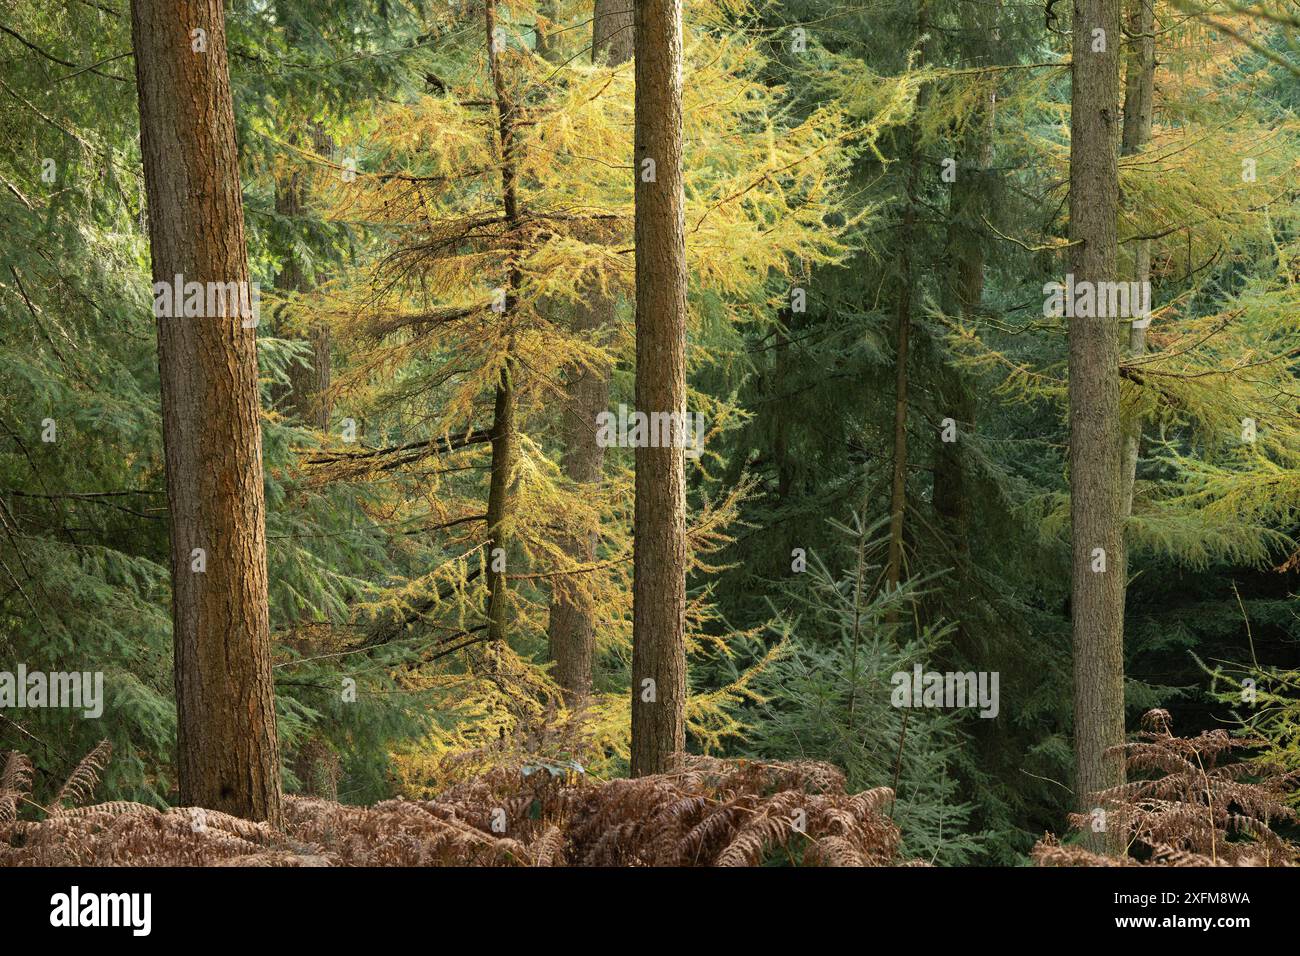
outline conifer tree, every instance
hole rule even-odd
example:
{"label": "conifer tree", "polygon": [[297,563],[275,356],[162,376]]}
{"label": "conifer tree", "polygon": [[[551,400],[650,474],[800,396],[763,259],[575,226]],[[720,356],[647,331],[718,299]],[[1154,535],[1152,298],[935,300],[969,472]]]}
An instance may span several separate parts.
{"label": "conifer tree", "polygon": [[[1113,318],[1093,315],[1069,320],[1069,356],[1071,568],[1071,606],[1074,648],[1076,797],[1083,812],[1092,810],[1093,795],[1123,783],[1123,766],[1116,751],[1124,736],[1123,637],[1124,591],[1122,549],[1118,338]],[[1075,0],[1073,30],[1070,159],[1070,266],[1075,283],[1089,282],[1094,290],[1116,280],[1118,196],[1119,14],[1118,0]],[[1123,834],[1103,828],[1092,838],[1097,845],[1118,849]]]}
{"label": "conifer tree", "polygon": [[[683,415],[686,411],[686,264],[682,148],[682,10],[677,0],[646,0],[635,8],[636,334],[636,410],[649,415]],[[676,434],[672,447],[637,447],[634,528],[632,710],[632,774],[660,773],[673,768],[684,748],[686,568],[684,453]]]}
{"label": "conifer tree", "polygon": [[[181,802],[278,824],[281,810],[280,765],[271,670],[264,499],[255,332],[251,293],[243,292],[238,306],[229,295],[217,315],[159,316],[158,330],[170,529],[177,714],[177,765]],[[249,278],[227,56],[224,6],[216,0],[133,0],[132,21],[154,278],[170,296],[174,282],[233,283],[247,291]]]}

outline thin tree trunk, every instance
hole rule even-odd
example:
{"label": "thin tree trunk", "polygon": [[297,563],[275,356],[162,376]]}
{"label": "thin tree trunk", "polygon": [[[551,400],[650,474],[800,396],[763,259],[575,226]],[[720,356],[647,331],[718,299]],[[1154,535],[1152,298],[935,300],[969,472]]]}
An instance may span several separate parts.
{"label": "thin tree trunk", "polygon": [[[554,676],[570,704],[576,704],[591,693],[595,627],[594,610],[580,582],[559,580],[553,592],[548,625],[549,656],[555,663]],[[561,468],[566,478],[577,484],[594,484],[601,479],[605,450],[596,441],[595,417],[608,406],[609,374],[606,369],[570,368],[567,375],[569,393],[563,422]],[[633,51],[632,0],[597,0],[594,7],[592,57],[593,63],[606,61],[615,66],[630,59]],[[576,334],[598,334],[614,324],[616,300],[591,282],[582,289],[573,327]],[[594,530],[562,542],[566,554],[577,564],[590,564],[595,559]]]}
{"label": "thin tree trunk", "polygon": [[[170,528],[179,778],[180,801],[278,825],[281,813],[281,777],[270,654],[264,499],[255,330],[238,315],[158,318],[159,358]],[[132,29],[141,118],[141,137],[154,282],[249,282],[241,194],[226,48],[224,15],[221,0],[132,0]]]}
{"label": "thin tree trunk", "polygon": [[[510,342],[508,338],[506,360],[501,370],[495,396],[489,497],[487,511],[487,586],[489,590],[488,635],[490,643],[504,642],[508,635],[508,585],[505,564],[510,542],[513,513],[511,488],[516,454],[515,397]],[[502,166],[502,196],[506,221],[513,230],[519,223],[514,106],[508,99],[496,44],[496,0],[488,0],[485,6],[485,17],[489,68],[497,107]],[[517,266],[512,263],[509,268],[509,287],[502,319],[506,324],[513,321],[521,279]]]}
{"label": "thin tree trunk", "polygon": [[488,543],[487,548],[488,569],[486,579],[489,592],[488,625],[489,641],[504,641],[508,635],[508,588],[505,559],[510,545],[511,499],[510,485],[514,466],[515,426],[514,418],[515,400],[510,370],[503,367],[495,395],[489,496],[487,510]]}
{"label": "thin tree trunk", "polygon": [[[1155,63],[1155,36],[1154,0],[1135,0],[1129,18],[1129,31],[1132,35],[1126,72],[1121,155],[1130,155],[1140,152],[1150,140],[1152,134]],[[1126,428],[1122,480],[1122,514],[1126,520],[1132,513],[1136,468],[1140,452],[1141,424],[1136,418]],[[1140,285],[1150,282],[1150,239],[1135,240],[1133,279]],[[1131,354],[1140,355],[1146,350],[1146,327],[1133,322],[1129,330],[1128,347]]]}
{"label": "thin tree trunk", "polygon": [[[1118,340],[1113,318],[1070,318],[1069,323],[1069,452],[1072,540],[1072,624],[1074,649],[1076,796],[1080,810],[1091,813],[1097,806],[1097,792],[1119,785],[1125,779],[1121,756],[1114,751],[1124,740],[1123,633],[1124,590],[1122,548]],[[1119,99],[1118,52],[1121,38],[1119,0],[1074,0],[1070,169],[1070,261],[1075,283],[1116,281],[1118,186],[1116,146]],[[1092,847],[1118,853],[1123,837],[1115,826],[1085,833]],[[1093,30],[1104,30],[1105,50],[1094,52],[1098,39]]]}
{"label": "thin tree trunk", "polygon": [[[685,358],[687,270],[685,252],[682,109],[682,33],[680,0],[642,0],[635,5],[635,89],[636,409],[644,413],[685,413],[686,395]],[[635,776],[667,771],[677,766],[684,747],[685,663],[685,579],[687,556],[682,435],[669,447],[637,447],[635,466],[631,773]],[[654,177],[649,176],[646,161],[653,161]]]}
{"label": "thin tree trunk", "polygon": [[[278,405],[286,397],[296,419],[323,431],[328,428],[330,413],[328,394],[331,372],[330,335],[328,325],[315,322],[308,332],[307,341],[311,348],[310,365],[296,360],[288,368],[289,385],[272,391],[273,404]],[[274,202],[277,214],[289,218],[301,216],[306,204],[305,176],[294,167],[287,175],[276,178]],[[314,284],[304,270],[295,253],[291,250],[276,281],[276,287],[282,291],[304,293],[311,291]],[[285,32],[286,43],[292,48],[303,41],[297,20],[287,14],[283,0],[276,0],[276,15]],[[332,147],[331,140],[318,123],[312,122],[307,125],[312,148],[321,153],[328,153]],[[292,146],[300,146],[302,138],[296,129],[288,136]]]}
{"label": "thin tree trunk", "polygon": [[[309,365],[296,360],[289,366],[287,396],[292,411],[299,420],[323,431],[328,428],[331,409],[328,400],[331,370],[330,335],[328,325],[315,322],[309,330],[307,341],[313,349]],[[295,171],[275,182],[275,206],[277,214],[286,217],[298,217],[306,204],[302,173]],[[313,286],[294,253],[290,252],[276,280],[277,288],[287,292],[307,293]],[[320,150],[320,142],[325,139],[323,132],[314,130],[315,147]],[[298,137],[293,135],[291,142],[297,143]]]}

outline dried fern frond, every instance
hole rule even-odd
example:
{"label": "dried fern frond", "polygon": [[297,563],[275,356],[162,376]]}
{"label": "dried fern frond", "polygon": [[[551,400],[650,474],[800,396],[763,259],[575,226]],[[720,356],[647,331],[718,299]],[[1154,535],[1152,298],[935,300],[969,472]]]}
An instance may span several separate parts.
{"label": "dried fern frond", "polygon": [[[1261,745],[1261,741],[1245,737],[1233,737],[1223,730],[1206,731],[1191,739],[1173,736],[1169,712],[1155,708],[1144,715],[1139,738],[1116,749],[1124,755],[1129,781],[1099,794],[1109,827],[1120,828],[1134,854],[1157,866],[1293,865],[1300,861],[1300,848],[1273,830],[1277,823],[1294,823],[1299,817],[1289,802],[1296,783],[1295,774],[1276,774],[1254,760],[1230,760],[1235,752]],[[1142,865],[1140,859],[1099,856],[1077,847],[1065,847],[1050,839],[1043,839],[1030,854],[1039,866]],[[1079,829],[1091,825],[1090,815],[1072,814],[1069,821]]]}
{"label": "dried fern frond", "polygon": [[3,771],[0,771],[0,832],[12,826],[17,819],[18,803],[30,793],[33,773],[33,765],[25,755],[16,751],[11,751],[6,758]]}
{"label": "dried fern frond", "polygon": [[[594,782],[543,757],[522,757],[514,766],[496,765],[445,790],[434,800],[391,799],[364,808],[318,798],[285,797],[283,830],[195,806],[161,810],[128,801],[64,808],[63,800],[85,800],[109,756],[106,743],[92,751],[61,790],[47,819],[0,831],[0,865],[139,866],[174,865],[265,866],[519,866],[697,865],[750,866],[776,861],[799,865],[868,866],[896,864],[901,833],[884,812],[894,796],[887,787],[850,795],[840,770],[819,762],[770,762],[687,756],[676,773]],[[31,774],[23,758],[10,756],[3,778],[6,794],[25,792]]]}
{"label": "dried fern frond", "polygon": [[48,809],[52,815],[64,812],[64,801],[70,800],[73,807],[86,803],[90,799],[102,773],[111,757],[112,746],[109,740],[105,739],[83,758],[58,792]]}

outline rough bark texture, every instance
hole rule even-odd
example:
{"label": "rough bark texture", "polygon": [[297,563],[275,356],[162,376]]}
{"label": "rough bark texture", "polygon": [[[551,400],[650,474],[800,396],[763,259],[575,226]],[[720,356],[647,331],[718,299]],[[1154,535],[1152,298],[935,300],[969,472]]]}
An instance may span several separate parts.
{"label": "rough bark texture", "polygon": [[[552,674],[570,702],[576,704],[591,693],[595,624],[591,602],[578,581],[560,580],[556,585],[551,602],[548,629],[549,657],[556,663]],[[609,371],[575,368],[568,370],[568,393],[562,429],[562,471],[567,479],[577,484],[591,484],[600,481],[605,451],[596,441],[595,418],[609,403]],[[594,10],[592,60],[617,65],[630,59],[633,51],[632,0],[597,0]],[[614,323],[616,300],[591,283],[583,291],[575,313],[574,332],[581,334],[597,334]],[[589,564],[595,559],[595,531],[562,542],[566,553],[576,564]]]}
{"label": "rough bark texture", "polygon": [[[1140,152],[1150,140],[1152,131],[1155,65],[1154,0],[1135,0],[1129,16],[1130,45],[1126,74],[1121,155],[1130,155]],[[1125,436],[1122,481],[1122,514],[1126,519],[1132,512],[1136,468],[1140,450],[1141,431],[1140,422],[1135,419],[1126,427]],[[1134,241],[1134,257],[1133,280],[1140,284],[1150,281],[1150,240],[1142,239]],[[1138,355],[1146,350],[1146,327],[1135,324],[1129,328],[1128,348],[1131,354]]]}
{"label": "rough bark texture", "polygon": [[[1123,631],[1124,590],[1122,544],[1118,347],[1118,331],[1113,318],[1073,318],[1069,320],[1069,452],[1072,540],[1072,598],[1076,798],[1085,813],[1097,806],[1095,794],[1124,780],[1122,757],[1108,751],[1124,742]],[[1120,25],[1119,0],[1074,0],[1070,169],[1070,260],[1075,283],[1116,281],[1117,167]],[[1094,848],[1115,852],[1122,846],[1122,834],[1114,828],[1086,834]],[[1093,52],[1095,29],[1105,30],[1106,52]],[[1093,571],[1095,548],[1104,550],[1106,571]]]}
{"label": "rough bark texture", "polygon": [[592,56],[594,62],[606,61],[611,65],[622,64],[631,59],[634,53],[634,23],[633,0],[596,0],[594,7]]}
{"label": "rough bark texture", "polygon": [[[255,331],[233,316],[158,319],[161,390],[170,526],[180,802],[279,824],[281,805],[281,780],[270,657],[263,480]],[[228,74],[223,8],[220,0],[132,0],[132,25],[141,119],[141,141],[149,214],[154,281],[248,282],[248,272],[234,122]],[[192,51],[191,30],[204,30],[207,52]],[[191,570],[195,549],[205,552],[206,571]]]}
{"label": "rough bark texture", "polygon": [[[635,90],[636,408],[647,413],[685,413],[686,269],[682,148],[682,33],[680,0],[642,0],[635,5]],[[681,447],[639,447],[635,454],[634,559],[634,604],[631,771],[636,776],[672,770],[684,746],[685,658],[684,650],[686,545],[683,455]],[[655,162],[655,181],[646,182],[641,161],[649,158]]]}
{"label": "rough bark texture", "polygon": [[[486,581],[489,590],[488,635],[490,643],[505,642],[509,631],[508,580],[502,559],[509,549],[513,517],[512,486],[517,441],[513,371],[508,338],[506,363],[501,370],[495,396],[489,497],[486,518],[488,531]],[[502,165],[502,200],[506,221],[513,229],[519,225],[514,107],[508,98],[498,52],[493,44],[496,31],[496,0],[488,0],[485,9],[488,61],[497,109]],[[503,318],[507,324],[513,321],[521,278],[517,268],[511,263],[508,280],[509,286]]]}
{"label": "rough bark texture", "polygon": [[[594,614],[590,599],[579,581],[561,581],[556,584],[552,597],[548,631],[550,655],[555,664],[553,675],[569,701],[575,704],[591,693],[594,646]],[[578,484],[592,484],[600,481],[605,451],[596,441],[595,416],[608,405],[609,377],[605,370],[570,370],[568,385],[568,402],[563,421],[561,468],[566,478]],[[580,302],[576,310],[574,330],[583,333],[596,332],[613,322],[614,302],[593,289],[588,301]],[[566,552],[577,564],[590,564],[595,558],[595,534],[594,530],[562,542]]]}
{"label": "rough bark texture", "polygon": [[503,369],[495,396],[489,497],[487,509],[487,527],[488,531],[486,583],[489,591],[488,636],[490,641],[505,641],[509,631],[507,579],[503,557],[510,547],[511,501],[511,482],[514,465],[515,435],[514,409],[515,401],[510,369]]}

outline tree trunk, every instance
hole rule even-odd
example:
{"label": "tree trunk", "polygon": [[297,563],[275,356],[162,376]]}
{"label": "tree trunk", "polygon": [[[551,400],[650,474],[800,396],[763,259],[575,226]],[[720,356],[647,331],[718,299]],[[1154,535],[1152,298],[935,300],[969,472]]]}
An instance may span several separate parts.
{"label": "tree trunk", "polygon": [[[328,326],[322,323],[313,323],[306,340],[311,345],[312,355],[308,365],[296,360],[289,367],[288,401],[295,416],[301,421],[323,431],[328,428],[331,409],[328,400],[331,369],[330,335]],[[295,171],[275,182],[275,206],[277,214],[288,217],[298,217],[306,204],[302,173]],[[290,253],[276,280],[277,289],[287,292],[308,293],[313,286],[294,253]],[[314,145],[319,150],[328,140],[322,131],[314,130]],[[296,144],[299,139],[295,134],[290,141]]]}
{"label": "tree trunk", "polygon": [[[485,577],[489,591],[488,624],[489,644],[504,642],[508,635],[508,582],[505,568],[513,518],[511,485],[513,477],[517,439],[515,421],[515,399],[510,339],[507,339],[505,363],[501,370],[495,396],[489,497],[486,518],[488,533],[487,551],[488,569]],[[488,0],[485,9],[488,62],[497,108],[502,164],[502,199],[506,221],[513,230],[520,223],[517,193],[517,172],[514,106],[508,99],[498,51],[495,46],[496,26],[496,1]],[[508,324],[513,321],[521,279],[517,266],[512,262],[508,269],[508,290],[502,320]]]}
{"label": "tree trunk", "polygon": [[[580,583],[560,580],[553,591],[548,628],[549,657],[555,662],[554,676],[570,704],[576,704],[591,693],[595,626],[593,608]],[[609,373],[605,370],[570,368],[567,375],[569,392],[562,432],[563,449],[561,467],[566,478],[578,484],[595,484],[601,478],[605,450],[596,441],[595,418],[608,405]],[[604,60],[615,66],[630,59],[633,51],[632,0],[597,0],[594,11],[592,56],[593,64]],[[573,328],[576,333],[598,333],[614,324],[615,300],[592,282],[582,290]],[[594,533],[587,533],[562,542],[567,555],[577,564],[590,564],[595,558]]]}
{"label": "tree trunk", "polygon": [[[290,408],[297,419],[322,431],[328,429],[330,412],[328,392],[331,372],[330,333],[327,325],[315,322],[309,330],[307,340],[312,352],[308,365],[296,360],[287,368],[289,384],[272,390],[273,404],[277,406],[287,396]],[[306,203],[305,176],[294,166],[285,176],[276,178],[274,203],[277,214],[291,218],[301,216]],[[277,289],[287,292],[307,293],[315,286],[291,249],[276,282]],[[276,0],[276,20],[282,25],[289,48],[294,48],[303,41],[298,22],[286,13],[283,0]],[[318,122],[310,122],[307,128],[312,148],[319,153],[330,153],[333,142]],[[301,146],[303,138],[295,128],[287,138],[293,146]],[[281,330],[277,327],[275,333],[281,335]]]}
{"label": "tree trunk", "polygon": [[592,58],[594,64],[603,60],[612,66],[623,64],[634,56],[634,23],[633,0],[596,0],[594,7]]}
{"label": "tree trunk", "polygon": [[[680,0],[642,0],[635,5],[635,91],[636,409],[644,413],[685,413],[686,393],[685,360],[687,271],[685,253],[682,109],[682,33]],[[675,767],[684,748],[685,662],[685,576],[687,561],[682,435],[669,447],[637,447],[635,457],[632,706],[631,772],[634,776],[663,772]],[[645,162],[653,161],[653,178]]]}
{"label": "tree trunk", "polygon": [[[1129,31],[1132,35],[1126,72],[1121,155],[1130,155],[1140,152],[1150,140],[1152,131],[1155,64],[1155,37],[1154,0],[1135,0],[1129,18]],[[1136,418],[1126,427],[1122,480],[1122,514],[1126,520],[1132,513],[1136,467],[1140,452],[1141,424]],[[1150,240],[1142,239],[1134,241],[1134,260],[1133,279],[1140,285],[1150,281]],[[1131,354],[1140,355],[1146,350],[1146,326],[1133,323],[1129,330],[1128,348]]]}
{"label": "tree trunk", "polygon": [[507,638],[509,629],[506,557],[510,544],[511,502],[510,485],[514,466],[515,432],[514,412],[515,400],[510,368],[503,368],[495,396],[489,495],[486,520],[488,533],[487,554],[488,565],[486,580],[489,592],[488,635],[490,642],[500,642]]}
{"label": "tree trunk", "polygon": [[[581,582],[560,579],[555,586],[551,601],[548,633],[550,656],[555,663],[554,676],[570,704],[577,704],[591,693],[594,649],[594,613],[590,599]],[[609,375],[605,370],[571,369],[569,373],[568,402],[563,421],[563,450],[561,468],[566,478],[578,484],[596,484],[601,476],[605,451],[596,441],[595,418],[608,405]],[[613,322],[614,301],[591,288],[587,301],[578,303],[573,329],[579,332],[597,332]],[[577,564],[590,564],[595,558],[595,530],[571,537],[563,542],[566,554]]]}
{"label": "tree trunk", "polygon": [[[1089,814],[1098,806],[1095,794],[1124,781],[1122,757],[1113,751],[1124,739],[1123,639],[1124,590],[1122,548],[1118,340],[1113,318],[1070,318],[1069,323],[1069,453],[1072,541],[1072,623],[1074,654],[1074,710],[1077,771],[1076,798],[1082,811]],[[1119,100],[1118,57],[1120,33],[1119,0],[1074,0],[1070,169],[1070,261],[1075,283],[1116,281],[1118,187],[1116,145]],[[1123,835],[1112,827],[1085,831],[1092,847],[1118,853]],[[1104,30],[1105,51],[1093,52],[1099,41],[1093,30]]]}
{"label": "tree trunk", "polygon": [[[238,315],[158,318],[158,339],[171,544],[180,802],[280,824],[281,780],[270,653],[264,498],[255,331]],[[240,182],[226,50],[223,8],[219,0],[132,0],[132,28],[141,117],[141,137],[154,282],[248,282]]]}

